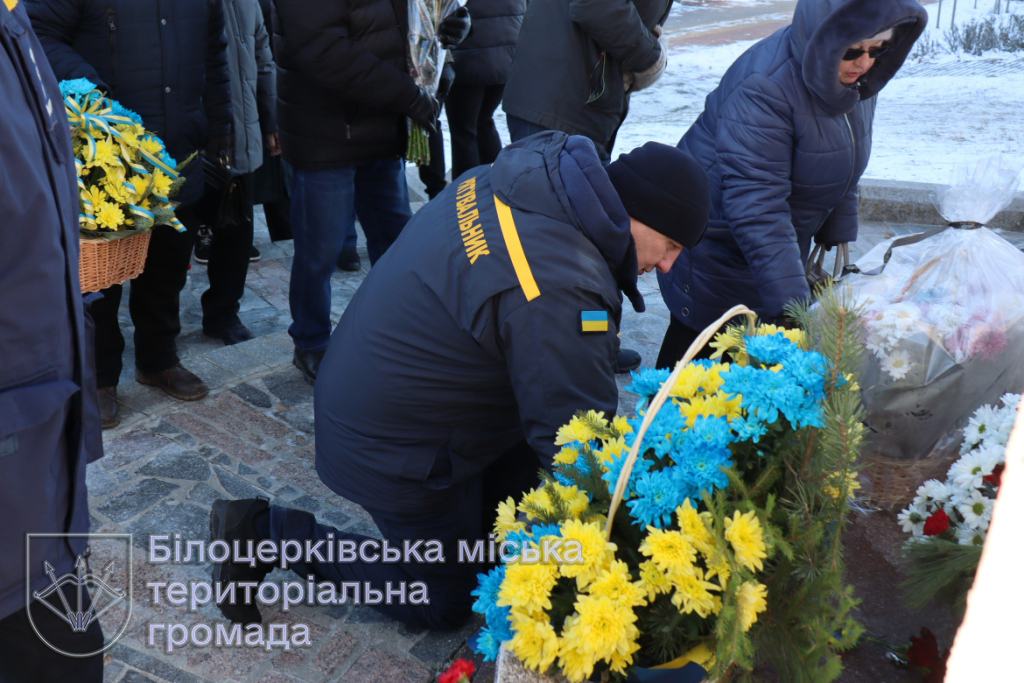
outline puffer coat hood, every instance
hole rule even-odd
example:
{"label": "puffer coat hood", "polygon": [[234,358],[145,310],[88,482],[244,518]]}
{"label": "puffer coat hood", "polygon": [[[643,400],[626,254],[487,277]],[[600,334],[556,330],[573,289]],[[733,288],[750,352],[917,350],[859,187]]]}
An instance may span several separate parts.
{"label": "puffer coat hood", "polygon": [[[711,217],[703,242],[683,252],[668,275],[658,275],[663,297],[675,318],[695,331],[703,328],[735,304],[744,303],[768,320],[781,317],[786,303],[811,296],[804,273],[812,241],[827,244],[855,241],[857,233],[857,185],[870,157],[872,121],[877,94],[899,69],[926,24],[926,14],[916,0],[799,0],[792,24],[750,47],[727,71],[717,88],[706,98],[705,109],[677,145],[694,156],[707,171],[712,195]],[[844,86],[838,78],[841,56],[852,45],[889,28],[895,29],[889,48],[854,86]]]}

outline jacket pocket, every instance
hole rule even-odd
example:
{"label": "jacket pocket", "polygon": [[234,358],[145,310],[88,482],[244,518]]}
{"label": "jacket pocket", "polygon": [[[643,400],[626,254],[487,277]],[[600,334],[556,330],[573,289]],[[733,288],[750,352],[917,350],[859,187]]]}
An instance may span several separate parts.
{"label": "jacket pocket", "polygon": [[71,380],[58,380],[56,370],[49,370],[37,375],[21,385],[0,390],[0,439],[36,426],[45,421],[63,406],[65,402],[79,390],[79,386]]}

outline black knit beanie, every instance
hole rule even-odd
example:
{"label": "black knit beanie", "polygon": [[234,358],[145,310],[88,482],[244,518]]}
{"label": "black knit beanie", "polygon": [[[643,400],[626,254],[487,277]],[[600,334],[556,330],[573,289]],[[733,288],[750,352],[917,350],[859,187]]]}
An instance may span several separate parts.
{"label": "black knit beanie", "polygon": [[629,216],[689,249],[700,241],[707,225],[710,208],[709,183],[705,171],[693,157],[678,148],[652,141],[621,156],[607,167],[607,173]]}

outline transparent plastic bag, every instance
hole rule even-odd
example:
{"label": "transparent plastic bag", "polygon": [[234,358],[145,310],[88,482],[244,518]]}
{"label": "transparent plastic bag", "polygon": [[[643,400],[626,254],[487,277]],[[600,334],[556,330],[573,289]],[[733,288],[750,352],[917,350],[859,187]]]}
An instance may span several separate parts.
{"label": "transparent plastic bag", "polygon": [[997,402],[1004,393],[1024,390],[1024,253],[981,224],[990,220],[1013,199],[1018,174],[997,159],[987,159],[971,169],[957,169],[956,185],[937,193],[939,210],[952,226],[932,233],[880,243],[856,262],[856,272],[843,279],[864,311],[866,354],[860,380],[869,432],[865,452],[897,460],[918,460],[931,456],[980,405]]}

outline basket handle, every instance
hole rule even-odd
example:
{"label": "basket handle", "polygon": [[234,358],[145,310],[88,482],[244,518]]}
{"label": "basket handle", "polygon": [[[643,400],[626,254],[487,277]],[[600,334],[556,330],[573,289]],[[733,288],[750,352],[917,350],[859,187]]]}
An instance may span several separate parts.
{"label": "basket handle", "polygon": [[623,468],[620,472],[610,506],[605,531],[606,539],[610,541],[613,518],[622,501],[632,469],[638,457],[643,438],[654,417],[667,399],[670,391],[682,369],[711,339],[730,319],[740,315],[746,315],[752,332],[757,315],[743,304],[733,307],[703,330],[699,336],[694,340],[668,378],[654,397],[649,405]]}

